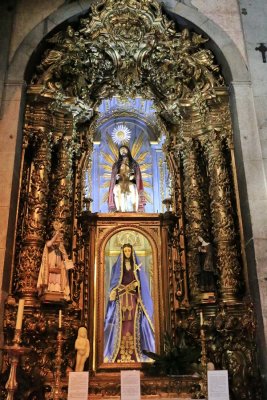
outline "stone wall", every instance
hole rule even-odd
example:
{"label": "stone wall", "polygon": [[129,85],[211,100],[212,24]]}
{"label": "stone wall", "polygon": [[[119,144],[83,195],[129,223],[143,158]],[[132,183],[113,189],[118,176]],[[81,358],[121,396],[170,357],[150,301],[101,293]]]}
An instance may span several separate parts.
{"label": "stone wall", "polygon": [[197,8],[200,12],[206,16],[212,21],[222,28],[229,36],[233,41],[239,50],[245,60],[246,58],[246,52],[243,37],[243,35],[240,14],[237,0],[228,0],[226,2],[219,0],[192,0],[191,3],[192,6]]}
{"label": "stone wall", "polygon": [[[267,262],[267,194],[266,186],[267,154],[267,63],[262,63],[262,54],[254,49],[262,42],[267,46],[267,7],[266,0],[228,0],[224,2],[220,0],[164,0],[164,4],[172,13],[180,15],[197,25],[212,38],[227,61],[232,75],[238,77],[232,84],[232,99],[238,173],[247,253],[249,262],[248,267],[253,295],[266,332],[264,337],[267,337]],[[48,32],[63,21],[87,9],[91,1],[37,0],[18,0],[15,7],[15,1],[9,0],[0,5],[0,51],[1,55],[0,66],[0,96],[2,103],[0,126],[0,272],[1,301],[7,294],[9,289],[16,216],[17,194],[19,179],[21,144],[21,129],[23,113],[24,87],[24,72],[29,59],[37,45]],[[242,76],[241,69],[248,63],[251,79],[251,86],[245,70]],[[264,348],[266,342],[263,335],[261,343]]]}
{"label": "stone wall", "polygon": [[[267,183],[266,179],[267,173],[267,63],[263,62],[262,54],[256,49],[261,43],[265,44],[267,51],[267,5],[266,1],[260,1],[240,0],[240,12],[242,19],[242,23],[250,73],[251,75],[251,88],[253,96],[255,108],[254,110],[248,110],[250,115],[255,113],[256,118],[255,131],[243,131],[242,137],[246,144],[246,149],[255,148],[255,143],[253,139],[257,135],[260,144],[257,152],[251,153],[251,155],[245,164],[247,169],[247,181],[252,183],[249,197],[252,225],[252,233],[250,238],[247,238],[247,247],[251,247],[251,241],[254,245],[257,269],[257,277],[250,272],[250,280],[254,288],[259,285],[260,293],[259,302],[261,306],[262,317],[265,331],[265,342],[262,339],[261,348],[266,350],[267,326],[267,193]],[[267,370],[263,371],[265,382],[267,381]],[[266,384],[265,394],[267,391],[267,382]],[[266,366],[266,357],[264,363]]]}

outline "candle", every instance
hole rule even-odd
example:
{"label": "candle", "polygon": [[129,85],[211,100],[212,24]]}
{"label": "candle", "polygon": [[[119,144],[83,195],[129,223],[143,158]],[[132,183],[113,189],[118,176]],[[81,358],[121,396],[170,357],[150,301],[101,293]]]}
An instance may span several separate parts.
{"label": "candle", "polygon": [[62,325],[62,310],[59,310],[59,329],[61,329]]}
{"label": "candle", "polygon": [[200,327],[202,327],[204,323],[203,313],[202,309],[200,312]]}
{"label": "candle", "polygon": [[23,315],[24,309],[24,304],[25,300],[24,299],[20,299],[19,301],[17,315],[16,324],[15,328],[16,330],[20,330],[22,326]]}

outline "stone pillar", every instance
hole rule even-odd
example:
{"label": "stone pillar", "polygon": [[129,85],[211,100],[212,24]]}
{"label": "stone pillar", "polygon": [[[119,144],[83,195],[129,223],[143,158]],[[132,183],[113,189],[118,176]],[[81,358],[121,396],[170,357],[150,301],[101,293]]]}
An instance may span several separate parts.
{"label": "stone pillar", "polygon": [[[22,143],[21,142],[21,135],[17,132],[21,132],[21,119],[20,109],[25,85],[24,82],[16,82],[5,85],[0,122],[0,158],[1,162],[0,175],[1,188],[3,188],[0,192],[0,289],[0,347],[4,341],[3,333],[4,311],[4,305],[7,297],[10,292],[10,285],[12,273],[14,241],[17,210],[17,203],[18,189],[20,177],[20,156]],[[5,61],[5,51],[2,59],[2,51],[1,53],[1,63]],[[5,24],[0,26],[3,31]],[[0,353],[0,366],[2,358]],[[4,73],[1,66],[0,71]],[[0,91],[2,91],[1,86],[0,82]],[[4,14],[1,14],[3,20]]]}
{"label": "stone pillar", "polygon": [[233,215],[233,205],[231,199],[231,182],[229,172],[223,152],[220,135],[214,131],[210,135],[209,140],[205,143],[205,148],[208,165],[208,171],[210,182],[210,186],[209,190],[210,194],[211,208],[212,228],[215,245],[217,249],[217,267],[220,274],[219,278],[222,301],[229,302],[238,300],[238,294],[240,286],[241,270],[238,251],[236,243],[236,233]]}
{"label": "stone pillar", "polygon": [[[260,350],[259,355],[261,363],[261,372],[264,383],[265,393],[267,393],[267,295],[266,285],[267,233],[267,196],[266,173],[264,166],[264,159],[261,146],[261,141],[254,100],[253,91],[250,82],[242,82],[232,82],[230,89],[230,98],[234,132],[234,146],[235,150],[242,218],[244,226],[245,249],[248,266],[248,274],[250,286],[250,292],[254,302],[257,315],[258,335],[258,341]],[[261,103],[261,107],[265,106],[259,96],[255,101]],[[263,90],[264,84],[258,85],[259,90]],[[261,108],[257,107],[258,114],[261,113]],[[266,64],[261,63],[262,67],[266,67]],[[261,56],[258,52],[259,61]],[[256,53],[252,48],[251,52]]]}
{"label": "stone pillar", "polygon": [[36,106],[32,113],[31,140],[32,150],[34,155],[31,163],[28,190],[28,199],[21,250],[19,256],[19,264],[16,269],[15,286],[17,292],[31,303],[37,294],[37,282],[38,274],[41,263],[47,218],[48,205],[49,177],[51,162],[50,127],[50,114],[45,106]]}

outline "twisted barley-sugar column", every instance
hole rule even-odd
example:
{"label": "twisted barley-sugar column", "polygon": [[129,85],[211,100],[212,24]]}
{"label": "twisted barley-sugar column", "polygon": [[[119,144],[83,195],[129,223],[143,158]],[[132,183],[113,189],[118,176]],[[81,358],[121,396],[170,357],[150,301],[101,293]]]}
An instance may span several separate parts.
{"label": "twisted barley-sugar column", "polygon": [[203,189],[203,178],[198,163],[197,150],[193,141],[190,139],[184,146],[182,152],[182,156],[184,172],[184,177],[183,190],[185,199],[184,208],[186,219],[185,231],[187,242],[187,259],[190,293],[192,301],[196,300],[200,293],[197,277],[197,264],[198,262],[197,257],[198,241],[197,237],[202,234],[203,230],[204,216],[203,214],[205,209]]}
{"label": "twisted barley-sugar column", "polygon": [[[180,153],[177,153],[174,148],[175,144],[171,142],[165,151],[167,164],[170,174],[172,177],[172,212],[177,218],[174,223],[169,225],[167,240],[168,244],[168,250],[169,276],[169,287],[171,288],[170,293],[171,323],[176,320],[176,310],[181,306],[188,306],[188,293],[187,276],[185,267],[186,263],[185,259],[184,238],[184,227],[182,211],[181,180],[181,158]],[[181,296],[178,295],[179,301],[176,295],[181,292]]]}
{"label": "twisted barley-sugar column", "polygon": [[208,163],[208,168],[210,183],[209,189],[211,201],[211,208],[212,226],[214,241],[217,251],[217,267],[219,271],[219,276],[220,292],[222,300],[226,302],[232,302],[238,299],[240,276],[240,265],[236,243],[236,234],[231,199],[231,182],[228,168],[231,167],[226,165],[226,161],[223,153],[221,139],[218,133],[212,132],[208,140],[205,145],[205,150]]}
{"label": "twisted barley-sugar column", "polygon": [[[72,291],[72,300],[77,304],[79,304],[83,283],[83,300],[84,304],[89,304],[89,291],[88,287],[89,277],[89,271],[88,271],[90,264],[89,259],[89,255],[92,248],[90,247],[91,227],[88,221],[91,215],[90,206],[83,211],[84,204],[84,193],[85,195],[83,176],[85,165],[88,156],[88,154],[91,160],[91,154],[93,150],[92,134],[90,134],[89,126],[85,126],[77,132],[80,137],[80,148],[74,155],[74,159],[73,186],[75,187],[73,213],[75,216],[80,215],[78,221],[73,220],[73,248],[75,248],[74,255],[76,259],[76,266],[73,272]],[[87,321],[89,317],[86,305],[83,309],[82,321]],[[76,231],[74,236],[74,230]]]}
{"label": "twisted barley-sugar column", "polygon": [[71,137],[63,137],[60,141],[57,150],[57,163],[53,172],[53,177],[51,193],[52,204],[51,205],[51,211],[53,214],[53,221],[56,220],[61,221],[66,231],[70,231],[70,227],[65,226],[66,220],[70,220],[72,191],[72,146]]}
{"label": "twisted barley-sugar column", "polygon": [[18,285],[17,290],[23,298],[28,298],[29,303],[37,294],[37,284],[38,274],[41,263],[42,254],[43,250],[47,217],[49,182],[49,176],[51,164],[50,125],[50,113],[45,106],[36,106],[31,116],[32,124],[32,133],[31,138],[34,153],[31,164],[29,182],[23,182],[28,185],[28,200],[24,232],[21,250],[19,256],[19,264],[17,268],[17,275]]}

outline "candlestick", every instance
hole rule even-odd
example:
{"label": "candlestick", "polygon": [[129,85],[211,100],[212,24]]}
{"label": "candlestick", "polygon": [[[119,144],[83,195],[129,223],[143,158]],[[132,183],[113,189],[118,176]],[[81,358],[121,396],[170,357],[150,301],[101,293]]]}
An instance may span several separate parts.
{"label": "candlestick", "polygon": [[17,314],[16,324],[15,328],[16,330],[20,330],[22,327],[23,316],[24,310],[24,304],[25,300],[24,299],[20,299],[19,302]]}
{"label": "candlestick", "polygon": [[[61,375],[62,355],[63,334],[63,333],[61,329],[60,329],[57,334],[57,349],[55,361],[55,381],[53,389],[53,400],[61,400],[63,397],[62,390],[61,385],[62,387],[61,380]],[[60,309],[60,315],[62,311]]]}
{"label": "candlestick", "polygon": [[92,198],[84,197],[84,201],[85,211],[90,212],[91,212],[91,204],[93,201],[93,199]]}
{"label": "candlestick", "polygon": [[59,310],[59,329],[63,328],[62,327],[62,310]]}
{"label": "candlestick", "polygon": [[13,345],[11,346],[5,346],[1,348],[0,349],[6,351],[8,354],[11,366],[10,369],[9,377],[6,383],[5,387],[7,390],[8,395],[7,396],[7,400],[13,400],[16,391],[18,386],[17,379],[16,374],[17,376],[17,368],[19,361],[20,357],[27,353],[31,351],[31,349],[26,347],[20,346],[21,338],[20,340],[21,334],[21,329],[16,329],[15,331],[15,335],[13,341]]}
{"label": "candlestick", "polygon": [[200,311],[200,332],[201,350],[201,354],[202,374],[202,380],[201,389],[202,393],[205,397],[206,399],[207,393],[207,357],[206,342],[206,338],[204,326],[204,318],[202,308]]}
{"label": "candlestick", "polygon": [[202,327],[204,323],[203,312],[204,311],[200,310],[200,327]]}
{"label": "candlestick", "polygon": [[168,212],[169,214],[172,203],[172,199],[171,198],[167,198],[162,201],[162,202],[166,207],[166,212]]}

